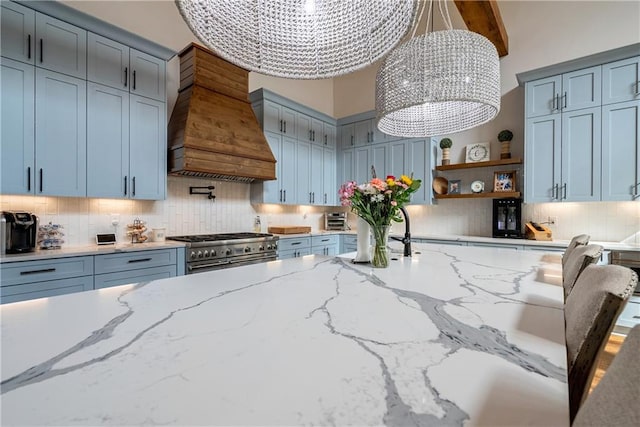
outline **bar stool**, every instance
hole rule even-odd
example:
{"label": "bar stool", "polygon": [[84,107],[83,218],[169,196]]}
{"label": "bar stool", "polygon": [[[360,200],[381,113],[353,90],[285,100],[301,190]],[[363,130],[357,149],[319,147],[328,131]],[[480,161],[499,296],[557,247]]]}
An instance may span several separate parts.
{"label": "bar stool", "polygon": [[567,259],[571,253],[576,247],[583,246],[589,244],[590,236],[586,234],[581,234],[573,237],[564,253],[562,260],[563,267]]}
{"label": "bar stool", "polygon": [[588,265],[579,276],[573,290],[567,297],[564,310],[565,318],[565,334],[567,349],[567,358],[570,412],[571,422],[575,417],[578,409],[588,393],[591,380],[595,371],[597,358],[603,350],[607,340],[616,320],[636,286],[638,278],[635,272],[628,268],[615,265]]}
{"label": "bar stool", "polygon": [[574,427],[598,427],[607,425],[623,427],[640,426],[640,407],[638,400],[640,393],[640,325],[636,325],[630,332],[623,343],[619,352],[615,357],[601,380],[579,409],[573,424]]}
{"label": "bar stool", "polygon": [[585,245],[576,247],[572,250],[566,259],[562,269],[562,280],[564,291],[565,301],[575,284],[579,276],[588,265],[596,263],[600,258],[604,248],[599,245]]}

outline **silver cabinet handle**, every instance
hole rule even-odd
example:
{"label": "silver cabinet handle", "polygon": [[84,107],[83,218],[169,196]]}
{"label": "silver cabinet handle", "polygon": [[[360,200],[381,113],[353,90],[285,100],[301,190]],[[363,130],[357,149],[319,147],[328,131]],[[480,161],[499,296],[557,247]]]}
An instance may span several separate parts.
{"label": "silver cabinet handle", "polygon": [[640,194],[638,194],[638,187],[640,187],[640,182],[639,182],[633,186],[633,193],[632,191],[633,200],[638,199],[636,198],[640,197]]}
{"label": "silver cabinet handle", "polygon": [[555,184],[553,188],[553,194],[554,194],[552,198],[555,200],[558,200],[559,192],[559,184]]}
{"label": "silver cabinet handle", "polygon": [[307,131],[309,132],[309,140],[312,141],[312,130]]}
{"label": "silver cabinet handle", "polygon": [[279,121],[280,127],[280,132],[283,132],[283,120],[281,120]]}
{"label": "silver cabinet handle", "polygon": [[126,197],[127,193],[127,176],[125,176],[124,179],[124,194]]}
{"label": "silver cabinet handle", "polygon": [[636,86],[636,90],[635,91],[634,96],[639,96],[640,94],[640,81],[637,81],[635,85]]}
{"label": "silver cabinet handle", "polygon": [[566,195],[566,189],[567,185],[565,182],[562,187],[563,190],[563,194],[562,199],[566,199],[567,198]]}
{"label": "silver cabinet handle", "polygon": [[136,193],[136,177],[132,177],[132,196],[135,197]]}
{"label": "silver cabinet handle", "polygon": [[283,193],[283,201],[286,202],[286,190],[284,190]]}
{"label": "silver cabinet handle", "polygon": [[327,204],[327,195],[328,194],[324,193],[324,204]]}
{"label": "silver cabinet handle", "polygon": [[563,109],[567,108],[567,93],[565,90],[563,97],[564,101],[563,103],[563,107],[562,107]]}
{"label": "silver cabinet handle", "polygon": [[282,202],[283,200],[283,195],[282,197],[283,192],[282,188],[280,191],[279,189],[279,201]]}
{"label": "silver cabinet handle", "polygon": [[309,192],[309,203],[312,203],[312,194],[313,193]]}

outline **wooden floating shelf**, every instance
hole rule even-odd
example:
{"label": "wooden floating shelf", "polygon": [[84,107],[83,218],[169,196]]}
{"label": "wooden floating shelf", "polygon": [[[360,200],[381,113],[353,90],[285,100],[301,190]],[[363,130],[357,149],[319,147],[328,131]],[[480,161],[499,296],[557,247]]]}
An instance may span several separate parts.
{"label": "wooden floating shelf", "polygon": [[493,160],[489,161],[472,163],[465,163],[455,164],[436,166],[436,170],[441,171],[464,169],[486,167],[507,165],[522,164],[522,158],[512,158],[510,159]]}
{"label": "wooden floating shelf", "polygon": [[482,193],[471,193],[455,194],[451,194],[435,195],[435,199],[449,199],[472,198],[519,198],[521,194],[520,192],[484,192]]}

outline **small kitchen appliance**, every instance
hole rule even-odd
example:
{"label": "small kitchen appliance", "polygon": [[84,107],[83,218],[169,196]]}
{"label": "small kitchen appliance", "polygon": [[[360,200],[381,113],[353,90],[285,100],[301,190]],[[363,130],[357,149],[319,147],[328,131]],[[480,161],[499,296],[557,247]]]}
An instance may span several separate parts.
{"label": "small kitchen appliance", "polygon": [[513,198],[505,198],[503,199],[493,199],[493,223],[492,227],[493,231],[492,236],[499,238],[522,238],[521,213],[521,199]]}
{"label": "small kitchen appliance", "polygon": [[325,213],[325,230],[340,230],[342,231],[347,230],[347,212],[334,212],[332,213]]}
{"label": "small kitchen appliance", "polygon": [[276,260],[277,256],[277,247],[278,237],[271,234],[262,233],[241,232],[237,233],[227,233],[200,235],[169,236],[165,239],[186,243],[187,248],[186,259],[186,273],[190,274],[232,267]]}
{"label": "small kitchen appliance", "polygon": [[34,251],[36,245],[38,225],[38,217],[34,214],[21,211],[2,211],[2,247],[5,253],[10,254],[22,253]]}

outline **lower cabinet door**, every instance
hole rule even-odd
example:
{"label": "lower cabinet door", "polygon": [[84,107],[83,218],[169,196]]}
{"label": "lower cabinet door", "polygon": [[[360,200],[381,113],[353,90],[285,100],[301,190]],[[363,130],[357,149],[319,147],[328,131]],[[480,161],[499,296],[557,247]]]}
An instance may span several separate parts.
{"label": "lower cabinet door", "polygon": [[0,288],[0,302],[2,304],[60,295],[84,291],[93,289],[93,276],[80,277],[65,279],[54,280],[9,286],[4,286]]}
{"label": "lower cabinet door", "polygon": [[95,275],[95,289],[97,289],[128,284],[133,284],[166,278],[175,277],[176,275],[176,265],[168,266],[149,268],[137,270],[133,270],[115,273],[103,274],[99,274]]}

